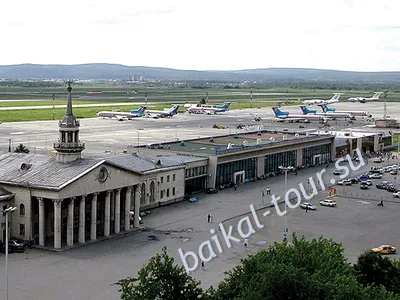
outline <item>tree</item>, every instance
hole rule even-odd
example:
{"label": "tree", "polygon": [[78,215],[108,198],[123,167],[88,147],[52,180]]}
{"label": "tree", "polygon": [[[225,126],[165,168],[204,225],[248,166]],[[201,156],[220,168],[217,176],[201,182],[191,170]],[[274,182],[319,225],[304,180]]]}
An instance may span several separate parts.
{"label": "tree", "polygon": [[120,280],[118,283],[121,287],[119,291],[121,295],[121,300],[137,300],[160,299],[166,300],[187,299],[202,299],[203,290],[199,287],[200,283],[187,274],[184,268],[174,264],[174,259],[168,255],[166,247],[164,247],[161,254],[158,254],[150,259],[149,263],[140,270],[137,278],[128,278]]}
{"label": "tree", "polygon": [[15,148],[14,152],[19,153],[27,153],[27,154],[31,151],[28,148],[21,143],[20,145]]}
{"label": "tree", "polygon": [[399,262],[392,262],[390,259],[372,251],[368,251],[360,255],[354,267],[355,272],[357,280],[361,283],[365,285],[370,284],[374,284],[377,286],[381,285],[385,287],[387,291],[391,291],[397,294],[400,294],[400,273]]}
{"label": "tree", "polygon": [[370,299],[396,299],[393,295],[388,293],[385,289],[369,286],[364,286],[356,280],[352,268],[343,255],[343,249],[341,245],[322,237],[307,242],[304,237],[299,238],[294,235],[292,244],[285,242],[280,244],[276,243],[267,249],[240,261],[242,263],[226,273],[227,277],[216,289],[208,289],[207,296],[211,299],[219,300],[232,299],[248,300],[277,299],[302,299],[306,300],[321,299],[355,299],[359,300]]}

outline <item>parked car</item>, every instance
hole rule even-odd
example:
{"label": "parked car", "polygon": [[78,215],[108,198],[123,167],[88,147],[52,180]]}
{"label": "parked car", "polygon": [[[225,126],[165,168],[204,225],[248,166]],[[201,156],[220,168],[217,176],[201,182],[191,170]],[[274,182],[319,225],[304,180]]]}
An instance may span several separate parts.
{"label": "parked car", "polygon": [[209,194],[213,194],[218,193],[218,189],[214,188],[208,188],[207,190],[206,188],[206,193]]}
{"label": "parked car", "polygon": [[370,175],[369,178],[374,179],[381,179],[382,178],[382,174],[378,173],[374,173]]}
{"label": "parked car", "polygon": [[383,158],[382,157],[378,157],[374,159],[373,162],[375,163],[379,163],[383,162]]}
{"label": "parked car", "polygon": [[393,169],[390,171],[390,175],[397,175],[398,171]]}
{"label": "parked car", "polygon": [[369,178],[370,178],[368,174],[364,174],[358,177],[357,178],[358,181],[370,181]]}
{"label": "parked car", "polygon": [[336,202],[332,200],[328,199],[327,199],[320,201],[320,205],[325,206],[331,207],[335,207],[336,206]]}
{"label": "parked car", "polygon": [[8,243],[8,249],[10,253],[15,252],[24,252],[25,250],[25,244],[21,241],[14,239],[10,239]]}
{"label": "parked car", "polygon": [[371,250],[375,252],[375,253],[386,254],[392,254],[396,253],[396,248],[390,245],[382,245],[380,246]]}
{"label": "parked car", "polygon": [[386,189],[387,188],[387,184],[383,183],[378,183],[380,184],[376,184],[376,188],[381,189]]}
{"label": "parked car", "polygon": [[340,169],[336,169],[333,171],[333,175],[341,175],[343,172],[344,171]]}
{"label": "parked car", "polygon": [[300,206],[301,208],[305,209],[307,208],[309,210],[315,210],[318,208],[310,203],[304,202],[305,203],[301,203]]}
{"label": "parked car", "polygon": [[356,178],[351,178],[347,180],[350,180],[352,184],[358,184],[359,182],[360,181]]}
{"label": "parked car", "polygon": [[398,190],[395,186],[391,185],[389,186],[387,186],[386,190],[389,192],[398,192]]}
{"label": "parked car", "polygon": [[372,180],[368,180],[370,179],[364,181],[368,186],[372,186],[373,184]]}
{"label": "parked car", "polygon": [[339,185],[351,186],[352,184],[351,180],[343,180],[336,183]]}
{"label": "parked car", "polygon": [[393,195],[393,197],[398,198],[400,198],[400,192],[394,192]]}
{"label": "parked car", "polygon": [[369,184],[368,186],[367,182],[364,181],[360,183],[360,189],[369,189]]}

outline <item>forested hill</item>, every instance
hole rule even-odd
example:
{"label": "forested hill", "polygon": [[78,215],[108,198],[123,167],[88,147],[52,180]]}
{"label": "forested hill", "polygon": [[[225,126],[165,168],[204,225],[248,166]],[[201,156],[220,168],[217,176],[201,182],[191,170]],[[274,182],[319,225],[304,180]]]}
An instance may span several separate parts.
{"label": "forested hill", "polygon": [[128,80],[133,76],[142,77],[148,80],[154,80],[188,81],[192,80],[233,82],[254,81],[264,82],[269,81],[280,82],[309,81],[355,82],[376,83],[400,83],[400,72],[361,72],[292,68],[276,68],[254,69],[231,71],[209,71],[181,70],[165,68],[137,66],[129,66],[114,64],[92,64],[70,65],[46,65],[22,64],[16,65],[0,66],[0,79],[104,79],[102,80],[113,79]]}

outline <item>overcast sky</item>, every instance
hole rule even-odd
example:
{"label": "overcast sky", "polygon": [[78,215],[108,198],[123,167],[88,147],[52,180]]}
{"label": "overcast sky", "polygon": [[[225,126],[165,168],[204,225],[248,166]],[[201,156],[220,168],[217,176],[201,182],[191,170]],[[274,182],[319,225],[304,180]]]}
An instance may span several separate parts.
{"label": "overcast sky", "polygon": [[277,67],[330,69],[358,71],[400,71],[400,0],[233,0],[131,0],[97,1],[75,0],[64,1],[46,0],[21,0],[17,1],[2,1],[0,12],[1,37],[0,52],[0,66],[25,63],[49,64],[115,63],[133,66],[145,66],[164,67],[189,70],[230,70]]}

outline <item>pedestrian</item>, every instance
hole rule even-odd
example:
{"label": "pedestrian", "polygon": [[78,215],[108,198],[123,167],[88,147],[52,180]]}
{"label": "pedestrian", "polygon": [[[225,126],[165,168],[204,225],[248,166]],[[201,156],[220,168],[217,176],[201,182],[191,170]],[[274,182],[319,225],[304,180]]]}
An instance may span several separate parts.
{"label": "pedestrian", "polygon": [[211,221],[211,216],[209,213],[207,216],[207,222],[210,223]]}
{"label": "pedestrian", "polygon": [[205,262],[203,261],[201,261],[201,269],[204,270],[205,270]]}
{"label": "pedestrian", "polygon": [[210,222],[213,223],[213,215],[210,215]]}
{"label": "pedestrian", "polygon": [[262,197],[266,196],[265,195],[263,189],[262,192]]}
{"label": "pedestrian", "polygon": [[237,189],[237,184],[235,184],[234,186],[235,192]]}
{"label": "pedestrian", "polygon": [[244,247],[247,247],[248,246],[248,242],[247,238],[245,239],[244,240],[244,244],[243,242]]}
{"label": "pedestrian", "polygon": [[308,204],[305,209],[306,213],[308,213]]}

